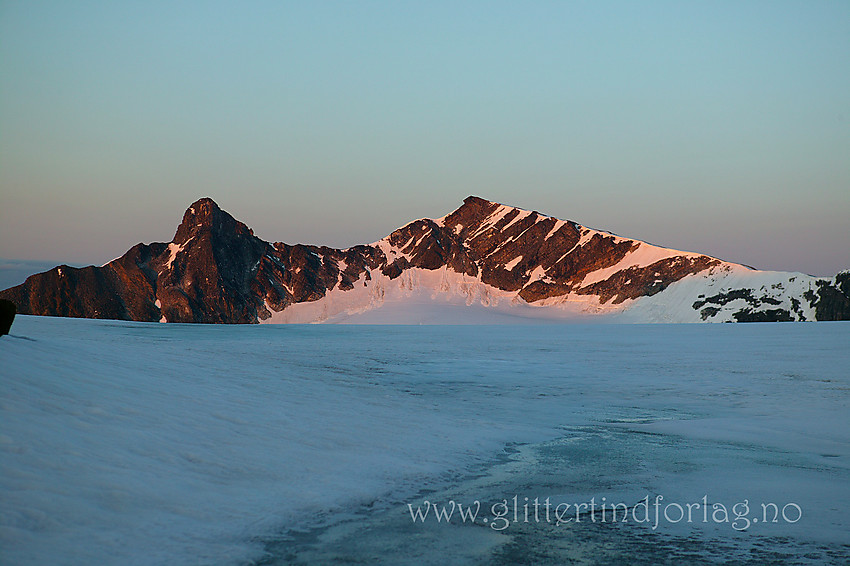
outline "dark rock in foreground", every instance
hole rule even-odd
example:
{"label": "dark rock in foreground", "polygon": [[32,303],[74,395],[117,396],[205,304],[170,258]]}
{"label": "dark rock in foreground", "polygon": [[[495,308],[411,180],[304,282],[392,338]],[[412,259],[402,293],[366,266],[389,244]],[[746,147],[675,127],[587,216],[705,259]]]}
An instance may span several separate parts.
{"label": "dark rock in foreground", "polygon": [[9,334],[13,322],[16,314],[16,306],[13,302],[4,299],[0,299],[0,336]]}

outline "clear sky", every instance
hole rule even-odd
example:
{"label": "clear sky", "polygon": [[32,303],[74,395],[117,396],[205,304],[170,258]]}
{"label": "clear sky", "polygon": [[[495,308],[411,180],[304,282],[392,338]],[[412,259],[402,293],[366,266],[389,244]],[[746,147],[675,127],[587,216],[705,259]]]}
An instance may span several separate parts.
{"label": "clear sky", "polygon": [[138,242],[169,241],[188,204],[208,195],[266,240],[347,246],[374,241],[413,218],[444,216],[472,194],[675,248],[697,251],[762,268],[830,275],[850,264],[850,1],[764,1],[354,2],[76,1],[0,0],[0,258],[103,264]]}

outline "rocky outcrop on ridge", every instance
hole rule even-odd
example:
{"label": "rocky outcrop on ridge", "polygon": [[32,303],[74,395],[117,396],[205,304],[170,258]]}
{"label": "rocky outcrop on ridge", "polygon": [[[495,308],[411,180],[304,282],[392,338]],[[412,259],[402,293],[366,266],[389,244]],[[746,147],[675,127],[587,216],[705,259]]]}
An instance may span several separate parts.
{"label": "rocky outcrop on ridge", "polygon": [[679,306],[670,320],[729,321],[850,320],[850,271],[831,278],[758,271],[700,254],[663,248],[551,217],[471,196],[455,211],[440,219],[420,219],[405,225],[378,242],[344,249],[265,242],[207,197],[189,206],[170,243],[137,244],[121,257],[101,267],[72,268],[64,265],[28,278],[25,283],[0,292],[0,298],[13,302],[21,314],[169,322],[222,323],[253,323],[267,320],[295,304],[321,301],[333,293],[345,293],[382,282],[392,282],[408,272],[444,270],[530,305],[552,308],[570,298],[592,300],[613,310],[651,303],[656,312],[664,312],[664,297],[676,297],[676,304],[688,302],[683,315]]}

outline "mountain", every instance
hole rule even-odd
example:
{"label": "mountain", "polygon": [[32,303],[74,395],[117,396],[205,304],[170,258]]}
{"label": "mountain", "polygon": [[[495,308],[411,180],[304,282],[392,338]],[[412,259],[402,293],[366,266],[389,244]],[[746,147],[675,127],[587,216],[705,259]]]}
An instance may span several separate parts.
{"label": "mountain", "polygon": [[350,321],[363,322],[454,322],[591,317],[624,322],[685,322],[850,320],[850,270],[829,279],[797,273],[761,271],[701,254],[668,249],[472,196],[459,208],[443,218],[415,220],[375,243],[346,249],[265,242],[207,197],[188,207],[171,243],[137,244],[121,257],[99,267],[72,268],[64,265],[29,277],[25,283],[0,292],[0,298],[14,302],[20,314],[170,322],[225,323]]}

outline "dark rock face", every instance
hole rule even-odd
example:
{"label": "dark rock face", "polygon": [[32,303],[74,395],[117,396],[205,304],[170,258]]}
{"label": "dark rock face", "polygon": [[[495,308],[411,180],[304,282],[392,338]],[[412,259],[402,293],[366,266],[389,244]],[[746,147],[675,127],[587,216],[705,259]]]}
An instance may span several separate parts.
{"label": "dark rock face", "polygon": [[[171,243],[138,244],[121,257],[104,266],[78,269],[63,266],[29,277],[24,284],[0,292],[2,298],[13,302],[22,314],[175,322],[256,323],[294,304],[322,299],[331,290],[349,291],[372,280],[375,275],[393,280],[412,268],[427,270],[447,269],[503,291],[513,292],[529,303],[571,294],[597,296],[601,304],[617,305],[631,299],[658,294],[675,282],[723,263],[707,256],[669,251],[668,256],[644,266],[613,267],[644,244],[549,217],[469,196],[461,207],[441,220],[422,219],[409,223],[374,245],[362,245],[343,250],[325,247],[265,242],[208,198],[200,199],[187,209]],[[750,290],[734,290],[699,300],[692,306],[704,321],[712,318],[730,301],[743,298],[749,306],[734,315],[737,321],[794,318],[784,309],[754,310],[765,304],[779,304],[769,296],[755,297]],[[826,281],[806,299],[824,319],[850,319],[850,273],[845,273],[833,285]],[[588,274],[614,267],[604,278],[583,284]],[[792,309],[802,318],[799,300]]]}
{"label": "dark rock face", "polygon": [[639,268],[633,267],[619,271],[606,280],[592,284],[577,291],[581,294],[594,294],[599,296],[602,303],[612,299],[614,304],[643,296],[651,296],[664,290],[671,284],[691,274],[697,273],[721,263],[717,260],[706,256],[690,257],[678,256],[658,261],[648,266]]}
{"label": "dark rock face", "polygon": [[205,198],[196,202],[187,210],[171,244],[157,259],[156,297],[160,302],[162,315],[170,322],[246,323],[256,321],[258,313],[257,305],[250,286],[256,276],[261,258],[267,253],[270,245],[256,237],[249,228],[222,210],[211,199]]}
{"label": "dark rock face", "polygon": [[753,297],[751,289],[737,289],[728,292],[716,294],[716,295],[696,301],[693,305],[693,309],[697,310],[709,303],[716,305],[724,305],[738,299],[742,299],[751,305],[755,307],[759,306],[759,301]]}
{"label": "dark rock face", "polygon": [[711,317],[715,316],[719,313],[721,309],[716,307],[706,307],[700,311],[701,320],[705,321]]}
{"label": "dark rock face", "polygon": [[755,311],[752,309],[744,309],[733,314],[734,317],[737,322],[789,322],[794,320],[789,311],[781,309],[770,309],[762,311]]}
{"label": "dark rock face", "polygon": [[42,315],[151,321],[159,321],[162,317],[171,322],[247,323],[257,321],[257,305],[251,291],[255,264],[270,245],[255,237],[251,230],[222,210],[210,199],[200,199],[187,210],[172,243],[137,244],[121,257],[102,267],[71,268],[64,266],[31,277],[23,284],[0,293],[5,298],[14,302],[21,313]]}
{"label": "dark rock face", "polygon": [[62,265],[44,273],[32,276],[23,284],[0,293],[0,297],[15,303],[19,313],[84,318],[121,319],[128,320],[133,318],[124,298],[129,290],[122,286],[115,272],[110,268],[89,267],[77,269]]}
{"label": "dark rock face", "polygon": [[751,289],[735,289],[697,300],[692,306],[694,310],[700,310],[702,319],[709,319],[721,311],[720,307],[737,300],[744,300],[749,305],[732,315],[737,322],[778,322],[795,320],[794,312],[797,320],[805,321],[806,317],[801,307],[801,299],[807,301],[815,310],[815,320],[823,321],[832,320],[850,320],[850,272],[842,272],[836,276],[835,282],[823,279],[815,280],[816,288],[806,292],[800,297],[790,297],[791,309],[778,309],[761,308],[765,305],[777,306],[781,304],[779,300],[766,294],[759,296]]}
{"label": "dark rock face", "polygon": [[837,274],[834,285],[827,281],[819,280],[817,292],[808,297],[815,308],[817,320],[829,321],[850,320],[850,271],[845,271]]}
{"label": "dark rock face", "polygon": [[14,303],[8,300],[0,299],[0,336],[9,334],[16,312],[16,307]]}
{"label": "dark rock face", "polygon": [[[757,297],[752,289],[737,289],[703,298],[693,303],[692,308],[700,311],[702,320],[706,320],[716,315],[721,311],[720,307],[739,299],[744,301],[749,305],[732,314],[736,322],[786,322],[795,320],[790,311],[783,309],[767,309],[757,310],[765,304],[772,305],[781,305],[780,301],[768,295]],[[805,321],[806,319],[800,307],[799,300],[791,298],[792,308],[797,314],[798,320]]]}

